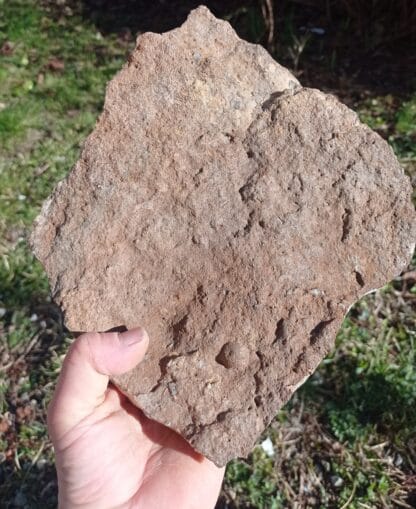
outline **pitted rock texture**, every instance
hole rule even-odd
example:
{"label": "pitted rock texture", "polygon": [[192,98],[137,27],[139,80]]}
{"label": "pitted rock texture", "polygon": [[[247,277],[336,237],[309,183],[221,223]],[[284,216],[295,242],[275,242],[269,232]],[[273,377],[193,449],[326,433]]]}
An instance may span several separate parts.
{"label": "pitted rock texture", "polygon": [[260,47],[241,41],[227,23],[214,18],[206,8],[198,8],[180,28],[163,35],[142,34],[127,65],[108,85],[104,110],[75,167],[43,207],[32,236],[33,249],[49,275],[54,299],[61,305],[69,330],[86,331],[143,325],[151,336],[150,348],[142,365],[114,381],[148,416],[178,431],[198,450],[219,465],[249,453],[257,437],[301,381],[311,373],[333,345],[336,332],[352,302],[400,273],[411,257],[416,235],[414,210],[410,201],[410,186],[389,146],[332,96],[300,87],[295,78]]}

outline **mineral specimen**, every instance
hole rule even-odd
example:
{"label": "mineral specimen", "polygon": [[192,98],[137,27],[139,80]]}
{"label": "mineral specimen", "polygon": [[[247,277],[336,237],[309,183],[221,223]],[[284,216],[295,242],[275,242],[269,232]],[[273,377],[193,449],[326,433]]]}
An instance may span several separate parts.
{"label": "mineral specimen", "polygon": [[192,12],[182,27],[162,35],[148,33],[140,36],[127,64],[108,85],[103,112],[75,167],[44,205],[32,236],[33,249],[48,273],[54,299],[62,307],[68,328],[77,331],[102,331],[117,326],[145,326],[152,340],[145,361],[131,372],[114,381],[146,415],[178,431],[199,451],[221,466],[235,457],[248,454],[256,439],[299,384],[331,349],[337,331],[352,302],[388,281],[404,269],[411,256],[416,235],[415,213],[410,200],[410,185],[390,147],[335,98],[315,90],[302,88],[289,71],[277,64],[263,48],[240,40],[228,23],[217,19],[204,6]]}

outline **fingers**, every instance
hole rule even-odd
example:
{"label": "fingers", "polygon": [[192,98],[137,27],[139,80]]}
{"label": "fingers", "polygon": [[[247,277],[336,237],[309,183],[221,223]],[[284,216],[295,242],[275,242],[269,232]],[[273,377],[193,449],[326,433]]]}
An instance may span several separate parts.
{"label": "fingers", "polygon": [[89,333],[79,336],[71,346],[63,364],[53,399],[49,407],[48,416],[48,424],[50,433],[53,439],[60,437],[91,414],[104,400],[110,376],[116,376],[128,371],[138,364],[144,358],[148,345],[148,336],[145,330],[141,328],[137,328],[121,333]]}

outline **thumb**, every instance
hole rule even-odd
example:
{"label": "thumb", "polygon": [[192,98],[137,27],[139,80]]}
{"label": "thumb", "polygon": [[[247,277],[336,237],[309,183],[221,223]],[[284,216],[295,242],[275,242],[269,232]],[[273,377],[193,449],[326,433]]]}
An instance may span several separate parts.
{"label": "thumb", "polygon": [[146,331],[142,328],[137,328],[121,333],[114,332],[108,333],[87,333],[79,336],[71,346],[65,358],[54,395],[48,410],[48,426],[53,439],[58,439],[87,417],[104,401],[110,376],[119,375],[132,369],[143,359],[147,349],[149,340]]}

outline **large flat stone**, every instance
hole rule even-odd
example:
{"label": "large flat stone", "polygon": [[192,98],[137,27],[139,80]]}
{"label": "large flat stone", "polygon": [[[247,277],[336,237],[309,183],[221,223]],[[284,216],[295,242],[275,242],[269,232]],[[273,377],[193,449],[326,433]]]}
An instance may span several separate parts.
{"label": "large flat stone", "polygon": [[305,377],[309,376],[331,347],[344,315],[355,300],[390,280],[405,267],[413,251],[416,232],[409,183],[388,144],[358,120],[357,116],[333,97],[304,87],[260,47],[241,41],[226,22],[215,19],[206,8],[198,8],[181,28],[162,35],[142,34],[126,66],[108,85],[104,110],[75,167],[44,205],[32,236],[33,249],[48,273],[54,299],[62,307],[68,328],[77,331],[106,330],[116,326],[144,326],[152,338],[146,359],[134,370],[114,381],[148,416],[178,431],[198,450],[220,465],[234,457],[248,454],[260,433]]}

